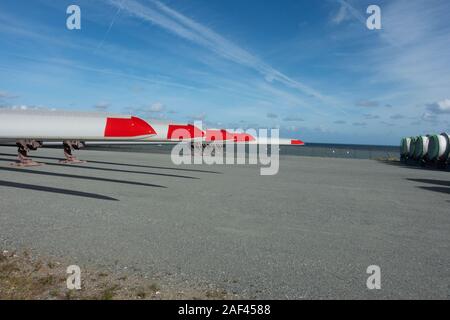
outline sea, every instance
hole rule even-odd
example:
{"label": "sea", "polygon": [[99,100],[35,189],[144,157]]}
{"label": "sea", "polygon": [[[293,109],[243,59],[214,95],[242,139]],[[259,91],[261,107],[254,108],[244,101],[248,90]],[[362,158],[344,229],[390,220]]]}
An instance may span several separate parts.
{"label": "sea", "polygon": [[[362,159],[399,159],[400,146],[365,145],[343,144],[309,143],[307,143],[303,146],[279,146],[279,152],[280,156],[303,156],[316,157],[339,158]],[[153,144],[151,145],[119,145],[97,146],[88,146],[86,149],[95,150],[131,152],[156,153],[170,154],[174,145],[160,144]],[[246,152],[249,153],[248,146]]]}

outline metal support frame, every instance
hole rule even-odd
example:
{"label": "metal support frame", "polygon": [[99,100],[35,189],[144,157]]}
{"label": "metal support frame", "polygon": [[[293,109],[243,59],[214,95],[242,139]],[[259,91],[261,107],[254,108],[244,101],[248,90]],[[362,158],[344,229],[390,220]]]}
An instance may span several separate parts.
{"label": "metal support frame", "polygon": [[37,150],[38,148],[42,146],[42,142],[31,139],[24,139],[16,141],[16,144],[18,148],[18,161],[14,163],[10,164],[18,167],[22,167],[39,166],[43,164],[34,161],[28,156],[28,152],[31,151]]}

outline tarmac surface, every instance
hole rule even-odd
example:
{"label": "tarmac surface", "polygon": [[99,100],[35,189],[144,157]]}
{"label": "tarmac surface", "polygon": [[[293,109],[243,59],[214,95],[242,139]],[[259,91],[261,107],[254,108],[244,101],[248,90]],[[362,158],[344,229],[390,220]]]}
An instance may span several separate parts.
{"label": "tarmac surface", "polygon": [[[450,298],[450,172],[407,167],[371,160],[339,159],[281,156],[280,171],[277,176],[261,176],[257,165],[209,165],[174,166],[168,154],[109,152],[82,150],[76,154],[88,163],[77,165],[64,165],[57,163],[62,157],[62,149],[40,149],[31,154],[32,158],[47,165],[30,168],[14,168],[9,165],[15,158],[16,148],[0,146],[0,249],[31,249],[42,254],[67,257],[75,264],[86,264],[157,277],[172,283],[211,284],[247,298],[294,299],[377,299]],[[371,264],[381,267],[381,290],[371,290],[366,287],[367,269]]]}

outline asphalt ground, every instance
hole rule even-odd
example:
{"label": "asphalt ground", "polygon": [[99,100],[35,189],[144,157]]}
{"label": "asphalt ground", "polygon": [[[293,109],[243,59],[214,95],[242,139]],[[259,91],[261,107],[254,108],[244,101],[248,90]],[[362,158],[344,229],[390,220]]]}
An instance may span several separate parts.
{"label": "asphalt ground", "polygon": [[[157,277],[172,284],[212,284],[246,298],[295,299],[376,299],[450,298],[450,173],[446,171],[428,170],[372,160],[339,159],[293,156],[281,156],[279,173],[274,176],[261,176],[258,165],[191,165],[175,166],[167,154],[90,151],[78,151],[77,156],[89,162],[78,165],[63,165],[58,163],[63,151],[55,149],[40,149],[31,155],[45,166],[29,168],[14,168],[9,165],[15,158],[16,148],[0,147],[0,246],[6,249],[30,249],[43,254],[64,257],[76,264],[87,264],[110,270],[120,270],[150,277]],[[366,285],[367,269],[371,264],[381,267],[381,290],[369,290]]]}

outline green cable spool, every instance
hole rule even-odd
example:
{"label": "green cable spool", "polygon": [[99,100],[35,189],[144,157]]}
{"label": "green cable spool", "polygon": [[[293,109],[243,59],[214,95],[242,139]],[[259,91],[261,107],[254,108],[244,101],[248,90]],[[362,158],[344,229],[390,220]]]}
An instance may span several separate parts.
{"label": "green cable spool", "polygon": [[406,141],[405,143],[405,138],[402,138],[400,144],[400,154],[403,155],[405,154],[405,147]]}
{"label": "green cable spool", "polygon": [[401,156],[407,156],[409,153],[411,142],[411,138],[407,137],[408,138],[403,138],[401,139],[400,150]]}
{"label": "green cable spool", "polygon": [[411,158],[415,157],[414,156],[415,147],[416,143],[417,137],[411,137],[410,149],[408,155]]}
{"label": "green cable spool", "polygon": [[[443,132],[445,133],[441,133],[441,135],[444,139],[445,143],[445,150],[441,150],[443,151],[443,155],[441,156],[441,160],[445,160],[450,159],[450,134]],[[441,143],[442,145],[442,141],[441,139]],[[442,149],[444,149],[443,147]]]}
{"label": "green cable spool", "polygon": [[427,136],[419,136],[416,141],[415,143],[414,158],[419,160],[424,158],[427,156],[428,152],[428,146],[429,140]]}
{"label": "green cable spool", "polygon": [[429,136],[429,140],[428,157],[431,160],[435,160],[439,158],[439,154],[441,153],[440,146],[440,140],[439,136],[441,135],[434,134],[434,135]]}
{"label": "green cable spool", "polygon": [[419,135],[415,141],[415,145],[413,157],[416,159],[420,159],[422,155],[423,149],[423,142],[420,135]]}

